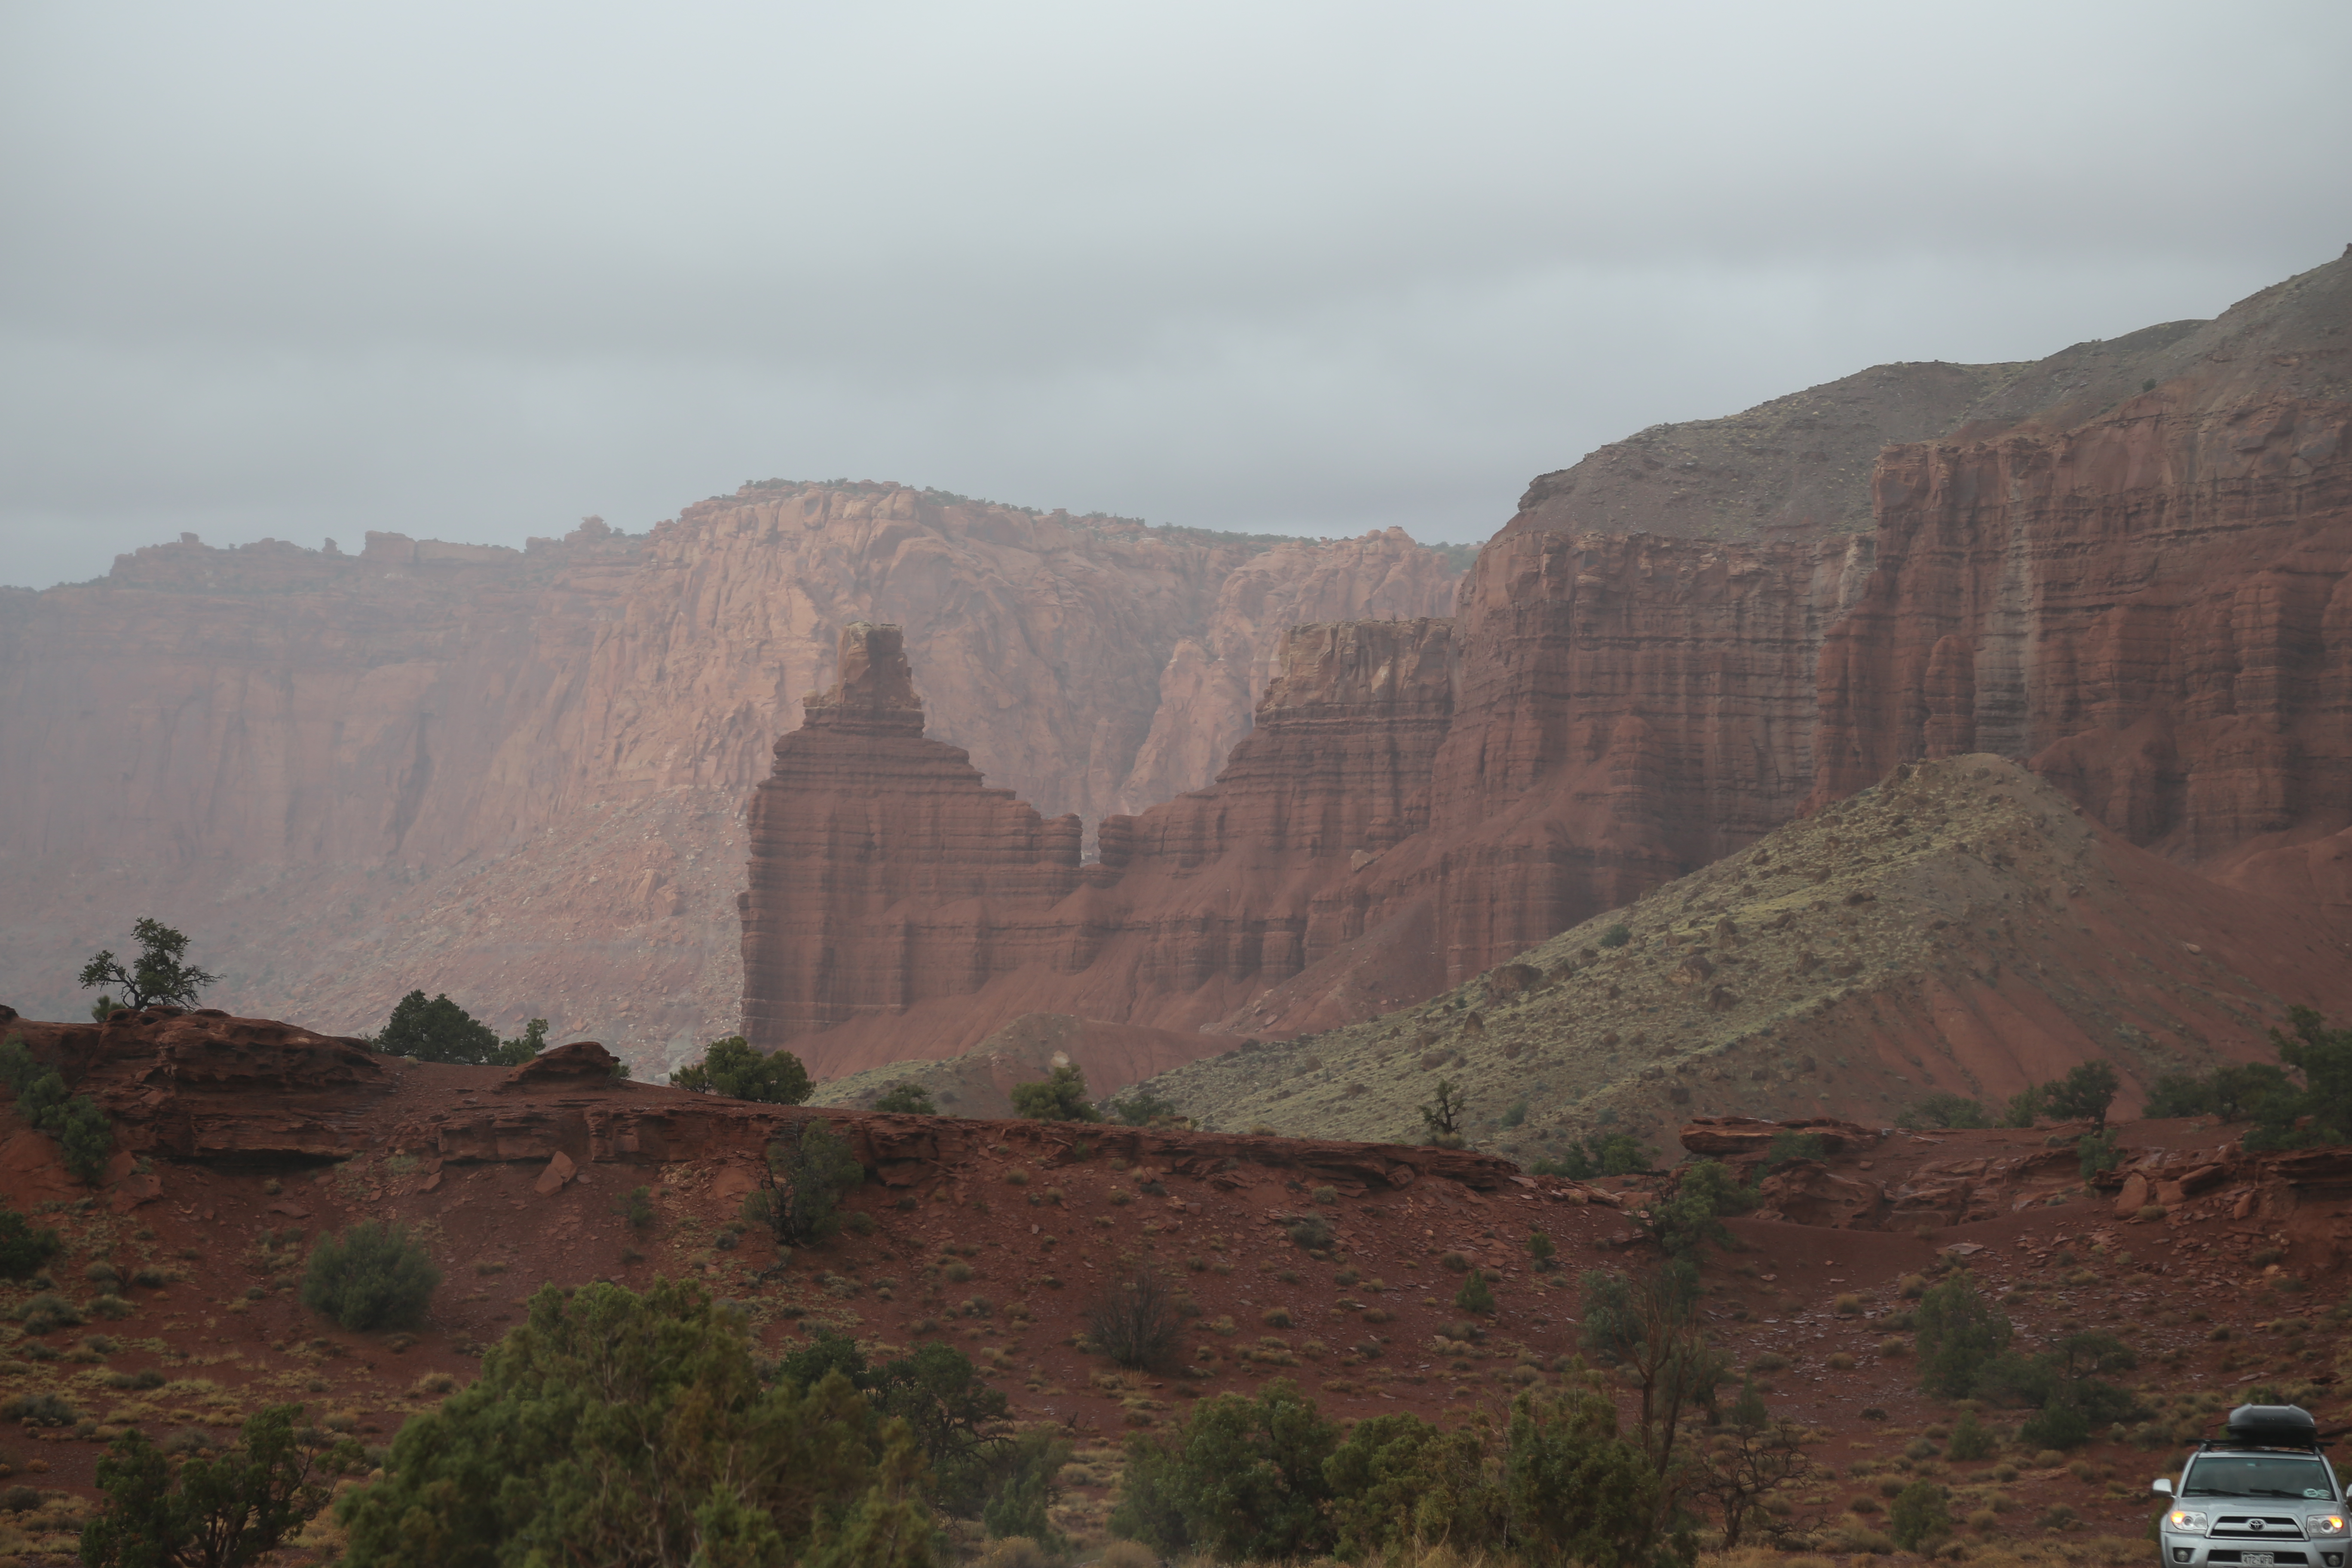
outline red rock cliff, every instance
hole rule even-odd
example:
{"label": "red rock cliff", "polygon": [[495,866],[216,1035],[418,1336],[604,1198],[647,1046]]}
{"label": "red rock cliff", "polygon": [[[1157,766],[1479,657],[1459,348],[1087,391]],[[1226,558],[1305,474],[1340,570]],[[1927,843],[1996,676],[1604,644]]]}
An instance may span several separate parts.
{"label": "red rock cliff", "polygon": [[917,738],[919,712],[893,706],[887,723],[843,728],[814,702],[805,727],[778,743],[776,770],[753,804],[754,849],[745,902],[746,1025],[764,1047],[788,1044],[824,1076],[964,1048],[1011,1018],[1040,1010],[1184,1028],[1229,1010],[1356,936],[1346,911],[1318,909],[1317,899],[1362,857],[1412,835],[1426,812],[1429,771],[1452,708],[1451,626],[1442,620],[1302,626],[1285,637],[1286,663],[1215,785],[1103,826],[1101,863],[1079,869],[1075,826],[1043,825],[1004,792],[989,789],[952,750]]}
{"label": "red rock cliff", "polygon": [[914,690],[900,628],[858,622],[842,630],[836,685],[804,700],[803,726],[776,742],[774,769],[753,793],[747,817],[751,850],[749,889],[742,897],[745,1031],[757,1042],[781,1041],[863,1016],[896,1013],[924,998],[968,994],[1024,956],[1021,942],[971,939],[992,905],[1023,908],[1054,903],[1076,883],[1082,826],[1075,814],[1047,822],[1009,790],[987,788],[963,750],[923,738],[924,709]]}
{"label": "red rock cliff", "polygon": [[1852,793],[1902,760],[1984,750],[2027,761],[2118,832],[2178,859],[2211,865],[2352,824],[2352,258],[2267,289],[2174,346],[2163,383],[2079,424],[2034,419],[1987,438],[1890,448],[1877,470],[1879,565],[1858,605],[1831,634],[1821,658],[1818,800]]}
{"label": "red rock cliff", "polygon": [[[2174,323],[2023,366],[1919,368],[1832,387],[1850,402],[1930,394],[1918,407],[1848,409],[1837,429],[1845,446],[1925,429],[1936,439],[1886,448],[1877,468],[1875,534],[1853,535],[1835,462],[1785,493],[1750,442],[1823,434],[1801,398],[1760,426],[1706,432],[1746,521],[1720,531],[1658,480],[1646,492],[1671,535],[1579,530],[1578,522],[1617,494],[1601,468],[1538,483],[1520,515],[1483,552],[1460,598],[1445,702],[1349,712],[1318,731],[1310,669],[1356,633],[1320,629],[1288,649],[1301,679],[1279,679],[1216,786],[1104,826],[1104,876],[1074,896],[1055,978],[972,1003],[973,1029],[1027,1010],[1231,1031],[1316,1028],[1466,979],[1571,924],[1742,847],[1802,807],[1873,784],[1901,760],[1988,750],[2032,763],[2114,827],[2171,856],[2281,886],[2352,886],[2312,842],[2351,823],[2347,495],[2345,335],[2352,321],[2352,261],[2267,289],[2211,323]],[[1670,431],[1643,433],[1643,452],[1677,451]]]}
{"label": "red rock cliff", "polygon": [[1206,783],[1247,718],[1275,645],[1301,612],[1381,616],[1444,612],[1456,580],[1442,557],[1394,531],[1344,542],[1265,542],[998,506],[890,485],[761,486],[698,504],[640,537],[594,525],[519,552],[373,535],[359,555],[270,543],[221,551],[190,542],[138,552],[100,583],[0,595],[0,993],[30,1013],[79,1014],[75,969],[150,912],[189,930],[199,961],[229,977],[209,1000],[346,1029],[373,1028],[404,990],[445,991],[509,1032],[532,1015],[639,1053],[686,1051],[738,1026],[742,799],[766,769],[772,742],[801,721],[799,694],[831,683],[839,628],[861,618],[902,624],[925,675],[935,733],[1050,815],[1131,808]]}

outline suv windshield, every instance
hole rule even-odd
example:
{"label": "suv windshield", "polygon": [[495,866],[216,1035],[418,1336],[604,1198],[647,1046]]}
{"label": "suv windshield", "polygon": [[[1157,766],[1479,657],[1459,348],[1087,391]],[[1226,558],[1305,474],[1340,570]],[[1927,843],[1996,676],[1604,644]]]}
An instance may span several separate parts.
{"label": "suv windshield", "polygon": [[2184,1479],[2182,1497],[2252,1498],[2331,1500],[2336,1497],[2326,1466],[2315,1457],[2207,1454],[2197,1458]]}

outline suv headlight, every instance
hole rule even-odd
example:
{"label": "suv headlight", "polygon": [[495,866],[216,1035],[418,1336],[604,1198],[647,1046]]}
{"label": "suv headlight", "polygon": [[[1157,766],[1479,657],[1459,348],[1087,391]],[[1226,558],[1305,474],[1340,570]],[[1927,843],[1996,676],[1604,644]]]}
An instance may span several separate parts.
{"label": "suv headlight", "polygon": [[2340,1537],[2347,1534],[2347,1523],[2346,1516],[2340,1512],[2308,1517],[2305,1522],[2307,1535],[2315,1537]]}
{"label": "suv headlight", "polygon": [[2209,1514],[2203,1510],[2174,1509],[2168,1513],[2166,1522],[2168,1529],[2184,1532],[2203,1532],[2209,1526]]}

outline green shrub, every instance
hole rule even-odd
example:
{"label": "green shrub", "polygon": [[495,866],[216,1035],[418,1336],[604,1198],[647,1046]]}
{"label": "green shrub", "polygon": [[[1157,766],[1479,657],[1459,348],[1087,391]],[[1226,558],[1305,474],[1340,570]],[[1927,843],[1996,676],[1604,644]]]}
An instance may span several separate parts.
{"label": "green shrub", "polygon": [[100,1109],[88,1097],[71,1096],[59,1071],[40,1067],[18,1035],[0,1039],[0,1079],[14,1094],[14,1110],[26,1124],[50,1135],[58,1143],[61,1161],[78,1179],[94,1185],[101,1175],[113,1146],[112,1128]]}
{"label": "green shrub", "polygon": [[1979,1376],[1986,1365],[2006,1350],[2014,1330],[2010,1319],[1980,1296],[1970,1275],[1962,1269],[1925,1294],[1916,1311],[1916,1348],[1919,1357],[1921,1387],[1929,1394],[1947,1398],[1963,1398],[1975,1392]]}
{"label": "green shrub", "polygon": [[0,1408],[0,1414],[9,1421],[36,1427],[57,1428],[74,1426],[81,1419],[79,1412],[58,1394],[46,1392],[17,1396]]}
{"label": "green shrub", "polygon": [[2211,1115],[2233,1123],[2254,1115],[2268,1100],[2294,1094],[2294,1085],[2278,1066],[2267,1063],[2225,1065],[2202,1077],[2187,1074],[2165,1074],[2155,1079],[2141,1115],[2151,1119]]}
{"label": "green shrub", "polygon": [[2103,1128],[2109,1109],[2121,1086],[2115,1068],[2105,1060],[2078,1064],[2061,1079],[2044,1086],[2049,1113],[2062,1120],[2087,1120]]}
{"label": "green shrub", "polygon": [[1485,1434],[1467,1426],[1449,1432],[1409,1414],[1374,1415],[1359,1421],[1322,1468],[1332,1494],[1330,1511],[1339,1557],[1349,1562],[1380,1562],[1401,1554],[1423,1542],[1441,1540],[1466,1558],[1502,1546],[1509,1517],[1499,1479],[1487,1470]]}
{"label": "green shrub", "polygon": [[1328,1224],[1319,1216],[1308,1215],[1297,1219],[1286,1227],[1286,1235],[1293,1244],[1304,1250],[1316,1251],[1329,1249],[1334,1240],[1334,1235]]}
{"label": "green shrub", "polygon": [[1099,1122],[1103,1117],[1090,1101],[1083,1072],[1074,1063],[1054,1068],[1046,1079],[1013,1086],[1009,1095],[1016,1116],[1025,1119],[1066,1121]]}
{"label": "green shrub", "polygon": [[2001,1121],[2004,1127],[2027,1128],[2042,1120],[2088,1120],[2104,1128],[2106,1112],[2120,1087],[2114,1067],[2102,1060],[2077,1065],[2061,1079],[2029,1087],[2011,1099]]}
{"label": "green shrub", "polygon": [[1111,1100],[1108,1107],[1111,1116],[1123,1124],[1139,1127],[1176,1121],[1179,1118],[1177,1104],[1145,1088],[1135,1087]]}
{"label": "green shrub", "polygon": [[1650,1170],[1655,1154],[1629,1132],[1605,1135],[1594,1134],[1569,1143],[1561,1155],[1538,1159],[1531,1167],[1533,1173],[1581,1180],[1635,1173]]}
{"label": "green shrub", "polygon": [[641,1232],[651,1229],[656,1223],[656,1215],[649,1185],[641,1184],[628,1190],[614,1203],[614,1212],[634,1229]]}
{"label": "green shrub", "polygon": [[1058,1475],[1072,1456],[1072,1445],[1045,1430],[1022,1433],[1000,1462],[1001,1479],[982,1508],[981,1518],[987,1535],[993,1540],[1025,1539],[1034,1542],[1047,1557],[1058,1559],[1068,1555],[1070,1542],[1052,1525],[1050,1510],[1061,1492]]}
{"label": "green shrub", "polygon": [[1513,1101],[1506,1110],[1499,1120],[1502,1127],[1506,1129],[1516,1129],[1523,1124],[1529,1110],[1529,1101],[1523,1097]]}
{"label": "green shrub", "polygon": [[96,1184],[103,1174],[113,1150],[114,1135],[110,1121],[93,1100],[77,1095],[46,1118],[43,1125],[58,1141],[61,1161],[74,1176],[88,1184]]}
{"label": "green shrub", "polygon": [[739,1034],[710,1043],[703,1061],[672,1072],[670,1084],[694,1091],[760,1102],[798,1105],[805,1101],[814,1087],[799,1058],[785,1050],[764,1056]]}
{"label": "green shrub", "polygon": [[1526,1246],[1531,1259],[1538,1270],[1549,1269],[1557,1254],[1556,1246],[1547,1233],[1540,1230],[1533,1230]]}
{"label": "green shrub", "polygon": [[2284,1063],[2302,1077],[2302,1088],[2265,1095],[2252,1110],[2258,1125],[2242,1140],[2247,1148],[2308,1147],[2352,1142],[2352,1029],[2329,1030],[2316,1010],[2300,1006],[2290,1009],[2292,1036],[2272,1029],[2269,1038]]}
{"label": "green shrub", "polygon": [[25,1332],[35,1336],[45,1335],[61,1328],[80,1326],[84,1320],[79,1310],[62,1298],[46,1291],[35,1296],[17,1310],[18,1320]]}
{"label": "green shrub", "polygon": [[1119,1364],[1142,1369],[1162,1369],[1174,1358],[1181,1326],[1178,1294],[1157,1270],[1139,1265],[1123,1278],[1108,1283],[1086,1311],[1087,1337],[1100,1351]]}
{"label": "green shrub", "polygon": [[1006,1442],[992,1433],[1009,1407],[1006,1395],[982,1380],[968,1356],[936,1340],[881,1363],[870,1363],[854,1339],[819,1327],[806,1344],[786,1354],[778,1364],[778,1376],[811,1392],[833,1373],[842,1376],[865,1395],[878,1417],[906,1420],[919,1450],[932,1469],[933,1495],[946,1511],[961,1516],[971,1513],[1008,1479],[1018,1458],[1008,1458]]}
{"label": "green shrub", "polygon": [[1484,1316],[1492,1314],[1496,1308],[1496,1300],[1482,1271],[1473,1270],[1466,1276],[1454,1298],[1457,1310]]}
{"label": "green shrub", "polygon": [[518,1067],[528,1063],[546,1049],[549,1032],[549,1021],[544,1018],[533,1018],[528,1021],[522,1036],[503,1041],[494,1054],[494,1059],[500,1065]]}
{"label": "green shrub", "polygon": [[1974,1099],[1948,1091],[1931,1094],[1896,1112],[1895,1125],[1905,1128],[1983,1129],[1992,1126],[1991,1117],[1983,1105]]}
{"label": "green shrub", "polygon": [[1671,1193],[1634,1214],[1635,1221],[1653,1236],[1670,1258],[1693,1258],[1706,1242],[1726,1247],[1731,1239],[1720,1217],[1753,1207],[1758,1198],[1754,1191],[1744,1185],[1728,1167],[1715,1160],[1701,1158],[1678,1169]]}
{"label": "green shrub", "polygon": [[2020,1428],[2019,1438],[2026,1447],[2041,1449],[2072,1450],[2088,1442],[2093,1426],[2086,1412],[2076,1404],[2054,1400],[2028,1418]]}
{"label": "green shrub", "polygon": [[1232,1563],[1303,1558],[1327,1551],[1332,1539],[1326,1504],[1333,1493],[1324,1466],[1338,1447],[1339,1431],[1288,1379],[1275,1379],[1254,1399],[1230,1392],[1202,1403],[1170,1443],[1131,1439],[1118,1502],[1109,1522],[1114,1534],[1139,1541],[1168,1556],[1198,1550]]}
{"label": "green shrub", "polygon": [[418,1322],[441,1279],[440,1271],[404,1228],[391,1222],[360,1221],[341,1237],[324,1234],[312,1249],[300,1292],[304,1306],[351,1331],[411,1328]]}
{"label": "green shrub", "polygon": [[859,1568],[928,1568],[934,1530],[919,1492],[908,1484],[921,1464],[912,1436],[888,1428],[846,1375],[764,1383],[745,1321],[688,1282],[662,1280],[642,1296],[609,1284],[541,1290],[476,1382],[401,1428],[378,1481],[337,1505],[347,1536],[345,1568],[468,1568],[498,1563],[812,1563]]}
{"label": "green shrub", "polygon": [[1990,1457],[1998,1448],[1998,1440],[1994,1433],[1981,1423],[1974,1410],[1964,1411],[1960,1420],[1954,1426],[1948,1447],[1948,1455],[1953,1460],[1976,1461]]}
{"label": "green shrub", "polygon": [[[5,1084],[13,1097],[20,1100],[29,1087],[45,1071],[32,1056],[21,1035],[12,1035],[0,1039],[0,1084]],[[23,1110],[21,1103],[18,1107],[20,1115]]]}
{"label": "green shrub", "polygon": [[780,1247],[816,1245],[836,1236],[842,1225],[841,1198],[863,1181],[864,1172],[846,1143],[822,1118],[810,1118],[780,1125],[767,1147],[761,1187],[746,1197],[742,1212],[745,1221],[769,1227]]}
{"label": "green shrub", "polygon": [[1954,1528],[1945,1489],[1925,1479],[1908,1483],[1895,1498],[1889,1513],[1889,1532],[1898,1547],[1906,1552],[1917,1552],[1951,1534]]}
{"label": "green shrub", "polygon": [[1610,926],[1600,938],[1598,945],[1605,949],[1614,949],[1625,946],[1633,935],[1630,928],[1622,923],[1616,923]]}
{"label": "green shrub", "polygon": [[174,1476],[169,1458],[134,1427],[122,1432],[97,1465],[97,1480],[105,1500],[80,1535],[80,1561],[89,1568],[143,1568],[164,1564],[224,1568],[258,1561],[326,1506],[331,1495],[327,1477],[366,1467],[360,1446],[345,1438],[322,1454],[306,1450],[294,1425],[303,1407],[290,1405],[270,1407],[245,1422],[237,1443],[215,1456],[197,1452],[182,1460]]}
{"label": "green shrub", "polygon": [[875,1111],[894,1114],[938,1115],[929,1089],[913,1080],[903,1080],[892,1087],[877,1100],[872,1108]]}
{"label": "green shrub", "polygon": [[499,1062],[502,1043],[493,1030],[475,1019],[444,993],[428,1001],[421,989],[408,993],[397,1002],[383,1029],[370,1042],[373,1049],[383,1054],[411,1058],[425,1062],[467,1065],[492,1065]]}
{"label": "green shrub", "polygon": [[0,1279],[24,1280],[37,1273],[63,1248],[58,1231],[49,1227],[35,1229],[27,1219],[0,1198]]}
{"label": "green shrub", "polygon": [[2084,1134],[2074,1145],[2078,1157],[2078,1173],[2083,1180],[2088,1181],[2098,1173],[2115,1168],[2120,1162],[2121,1151],[2118,1145],[2118,1134],[2112,1130]]}

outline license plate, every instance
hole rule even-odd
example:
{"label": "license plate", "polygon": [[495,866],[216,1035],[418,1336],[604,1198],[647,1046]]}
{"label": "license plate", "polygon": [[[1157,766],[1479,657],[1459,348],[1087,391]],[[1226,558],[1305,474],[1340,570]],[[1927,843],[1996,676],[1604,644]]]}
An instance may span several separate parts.
{"label": "license plate", "polygon": [[2239,1558],[2241,1568],[2274,1568],[2277,1554],[2268,1552],[2242,1552]]}

